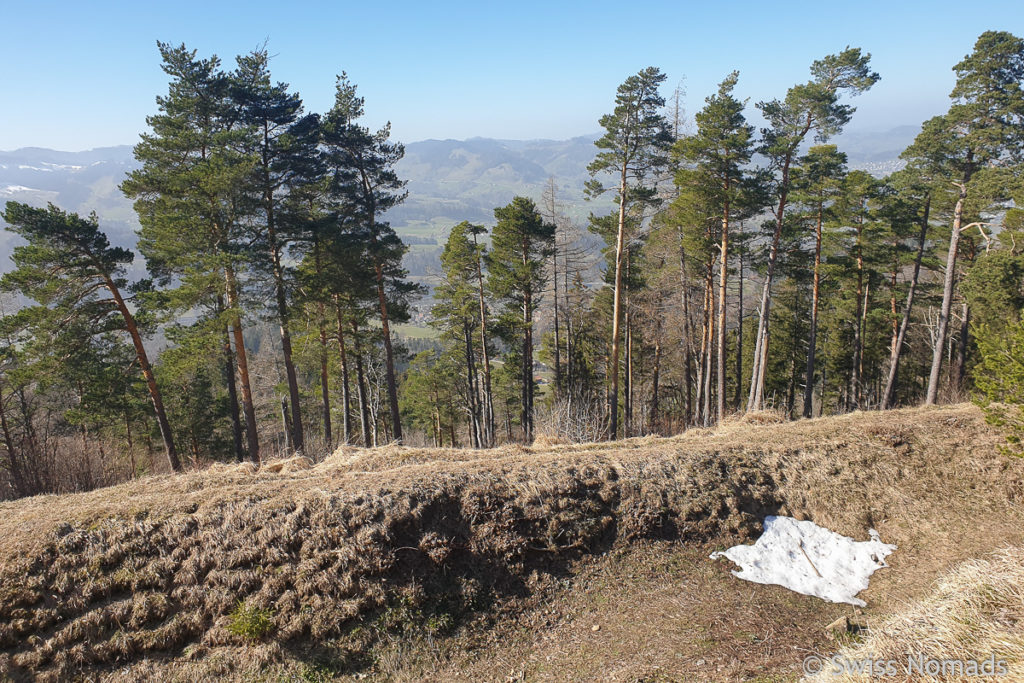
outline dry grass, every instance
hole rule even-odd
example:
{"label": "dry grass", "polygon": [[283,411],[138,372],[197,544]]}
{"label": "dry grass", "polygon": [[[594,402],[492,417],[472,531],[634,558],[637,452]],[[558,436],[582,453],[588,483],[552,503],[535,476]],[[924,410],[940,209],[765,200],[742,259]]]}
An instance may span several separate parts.
{"label": "dry grass", "polygon": [[[850,645],[839,650],[837,655],[846,661],[891,660],[899,662],[900,670],[909,669],[908,657],[957,662],[983,662],[992,656],[1006,663],[1007,674],[997,677],[1002,680],[1024,680],[1024,547],[1004,548],[985,559],[967,561],[937,581],[931,593],[899,610],[872,630],[862,643]],[[867,681],[876,679],[868,675],[834,674],[831,668],[808,681]],[[946,680],[972,680],[979,676],[960,675],[953,664],[948,664]]]}
{"label": "dry grass", "polygon": [[[937,571],[1020,528],[1015,506],[1021,494],[1023,464],[997,453],[998,439],[974,407],[958,406],[775,424],[730,423],[716,432],[702,431],[671,438],[645,437],[616,443],[527,448],[514,446],[482,452],[411,448],[343,449],[312,469],[299,462],[256,471],[244,465],[220,467],[186,475],[157,477],[84,494],[38,497],[0,505],[0,676],[54,680],[116,674],[117,680],[239,678],[281,670],[283,676],[399,671],[410,681],[409,651],[432,652],[464,625],[556,589],[578,570],[581,559],[627,548],[649,539],[721,544],[755,536],[766,513],[791,514],[862,539],[871,525],[901,547],[889,572],[867,594],[914,595]],[[246,636],[231,631],[240,603],[261,616],[260,628]]]}

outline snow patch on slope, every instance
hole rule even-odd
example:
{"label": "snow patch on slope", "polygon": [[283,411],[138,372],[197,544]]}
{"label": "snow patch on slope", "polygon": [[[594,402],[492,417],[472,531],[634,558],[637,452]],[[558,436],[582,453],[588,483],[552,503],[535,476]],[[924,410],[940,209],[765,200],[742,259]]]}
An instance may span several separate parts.
{"label": "snow patch on slope", "polygon": [[802,594],[815,596],[831,602],[866,606],[865,602],[857,598],[857,594],[868,587],[870,577],[877,569],[888,566],[884,559],[898,547],[883,543],[874,528],[869,531],[871,541],[859,542],[809,522],[781,516],[767,516],[764,522],[764,532],[754,545],[741,545],[710,554],[713,560],[723,556],[740,566],[741,570],[732,572],[738,578],[758,583],[779,585]]}

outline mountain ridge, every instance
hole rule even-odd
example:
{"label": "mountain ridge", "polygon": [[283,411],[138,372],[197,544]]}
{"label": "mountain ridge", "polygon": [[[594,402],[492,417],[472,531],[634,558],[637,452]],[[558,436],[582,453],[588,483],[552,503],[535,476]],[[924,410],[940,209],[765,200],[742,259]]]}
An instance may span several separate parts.
{"label": "mountain ridge", "polygon": [[[584,201],[583,187],[599,133],[590,133],[562,140],[544,139],[517,140],[479,137],[464,139],[426,139],[405,144],[406,154],[396,170],[408,182],[408,199],[386,215],[400,236],[416,247],[410,254],[409,266],[414,275],[437,255],[425,253],[439,249],[451,226],[463,220],[492,225],[494,207],[508,203],[517,194],[539,200],[551,177],[555,180],[561,210],[577,223],[584,223],[590,211],[601,212],[599,204]],[[31,146],[0,152],[0,201],[13,200],[39,205],[49,202],[84,215],[96,211],[113,244],[134,249],[138,224],[131,202],[118,191],[125,174],[138,167],[130,144],[72,152]],[[898,153],[913,139],[917,126],[900,126],[886,131],[846,133],[835,141],[849,155],[851,168],[862,168],[879,176],[899,168]],[[0,233],[0,272],[10,269],[8,260],[18,238],[6,231]]]}

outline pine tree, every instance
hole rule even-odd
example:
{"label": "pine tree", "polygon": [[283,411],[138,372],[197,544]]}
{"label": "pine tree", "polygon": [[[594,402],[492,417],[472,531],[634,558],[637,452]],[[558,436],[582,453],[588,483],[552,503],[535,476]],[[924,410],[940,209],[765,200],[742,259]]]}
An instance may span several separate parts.
{"label": "pine tree", "polygon": [[405,272],[401,267],[401,259],[407,249],[387,222],[380,218],[389,209],[401,203],[406,197],[405,182],[399,179],[393,167],[404,157],[404,145],[390,142],[390,122],[374,133],[358,122],[364,112],[364,99],[356,95],[356,88],[343,73],[338,79],[334,107],[325,115],[322,127],[323,160],[332,178],[332,191],[339,201],[348,202],[353,222],[349,237],[367,244],[366,252],[372,265],[385,353],[385,368],[389,407],[395,441],[402,441],[400,406],[398,400],[394,353],[390,325],[394,317],[395,302],[390,300],[389,291],[396,291],[402,296],[415,296],[420,291],[418,287],[404,282]]}
{"label": "pine tree", "polygon": [[[927,121],[913,144],[902,154],[909,164],[935,178],[938,191],[945,195],[949,186],[955,188],[950,239],[943,285],[943,296],[925,404],[935,404],[955,286],[956,265],[961,233],[973,225],[965,219],[965,212],[977,213],[988,206],[967,205],[980,194],[996,199],[1008,194],[1008,188],[992,187],[992,181],[998,179],[998,168],[1021,162],[1024,150],[1024,41],[1008,32],[987,31],[979,37],[972,52],[953,68],[957,79],[950,96],[953,101],[948,112]],[[985,185],[988,191],[978,192]]]}
{"label": "pine tree", "polygon": [[757,107],[768,122],[768,127],[763,130],[760,153],[767,157],[776,176],[772,191],[774,198],[773,234],[770,242],[765,276],[762,290],[758,328],[755,340],[752,377],[747,411],[759,411],[763,405],[768,356],[771,289],[779,254],[779,249],[787,219],[786,211],[792,184],[790,173],[800,146],[811,132],[821,143],[840,132],[855,110],[852,106],[838,103],[842,93],[856,94],[867,90],[879,80],[879,74],[869,71],[870,56],[855,48],[847,48],[837,55],[830,55],[812,64],[811,70],[812,78],[808,83],[791,88],[784,99],[758,103]]}
{"label": "pine tree", "polygon": [[532,200],[516,196],[509,205],[495,209],[496,224],[492,231],[492,247],[486,258],[489,275],[488,285],[494,298],[504,305],[502,316],[503,326],[510,343],[518,336],[519,385],[521,393],[520,418],[525,440],[531,443],[534,435],[533,422],[534,379],[533,372],[533,317],[545,288],[544,265],[554,246],[555,226],[544,221]]}
{"label": "pine tree", "polygon": [[270,55],[263,49],[238,58],[236,82],[232,95],[241,120],[255,133],[249,140],[249,151],[256,160],[254,171],[250,178],[252,198],[257,209],[254,218],[255,237],[267,256],[278,320],[291,409],[291,444],[297,452],[304,449],[304,435],[299,387],[292,355],[292,346],[289,328],[291,275],[283,259],[288,249],[307,241],[302,229],[309,224],[303,220],[288,220],[286,203],[292,190],[319,178],[316,149],[319,136],[319,119],[315,114],[303,115],[303,104],[298,94],[288,92],[288,84],[272,82],[268,64]]}
{"label": "pine tree", "polygon": [[[180,471],[181,467],[163,400],[142,339],[142,332],[123,292],[127,284],[123,271],[135,258],[129,250],[110,246],[95,217],[85,220],[72,213],[66,213],[51,204],[48,209],[39,209],[15,202],[8,202],[3,216],[11,231],[25,239],[28,244],[16,247],[12,257],[16,269],[3,276],[0,286],[4,291],[18,292],[35,301],[41,307],[52,309],[66,320],[89,321],[88,329],[94,334],[118,330],[128,334],[134,346],[136,359],[145,380],[164,444],[165,453],[172,470]],[[106,292],[109,298],[100,298],[99,292]]]}
{"label": "pine tree", "polygon": [[599,123],[607,132],[594,143],[601,150],[587,168],[591,178],[587,184],[587,197],[596,198],[613,188],[604,187],[598,177],[610,172],[617,178],[616,199],[618,205],[615,250],[610,355],[611,385],[609,410],[610,416],[610,439],[616,439],[619,433],[618,408],[619,383],[620,329],[623,298],[623,276],[624,259],[627,249],[627,228],[630,213],[642,214],[645,208],[657,205],[660,201],[652,184],[668,164],[668,150],[672,142],[668,122],[661,112],[666,102],[657,90],[667,77],[657,68],[648,67],[625,81],[617,90],[615,110],[602,117]]}
{"label": "pine tree", "polygon": [[[162,287],[163,306],[171,315],[198,308],[222,318],[224,378],[231,396],[235,396],[235,362],[236,358],[249,458],[259,461],[259,443],[242,320],[239,275],[248,260],[242,226],[251,209],[247,188],[256,160],[244,149],[252,131],[242,124],[231,100],[232,78],[221,70],[218,58],[197,59],[195,51],[158,42],[165,72],[171,78],[167,95],[156,98],[159,112],[146,119],[153,131],[144,135],[133,151],[142,168],[130,173],[120,189],[134,200],[140,223],[139,248],[156,283]],[[240,430],[236,397],[230,401],[232,418]],[[230,325],[234,344],[234,353],[227,333]]]}
{"label": "pine tree", "polygon": [[820,145],[811,148],[799,161],[799,166],[793,169],[794,200],[809,209],[808,219],[814,224],[814,260],[808,349],[805,368],[802,416],[807,419],[812,416],[820,300],[823,227],[832,214],[832,204],[839,193],[841,181],[845,173],[846,155],[838,151],[835,145]]}
{"label": "pine tree", "polygon": [[837,200],[836,213],[846,237],[847,245],[845,251],[852,263],[852,269],[855,274],[853,330],[853,343],[851,351],[851,369],[848,408],[861,409],[864,389],[865,350],[867,339],[866,329],[869,310],[872,279],[877,253],[884,245],[884,240],[878,239],[882,226],[878,220],[879,201],[881,193],[880,183],[864,170],[853,170],[844,177]]}
{"label": "pine tree", "polygon": [[696,115],[697,131],[695,135],[682,138],[676,145],[676,151],[688,166],[678,171],[676,179],[677,185],[709,194],[704,203],[709,204],[720,223],[719,262],[720,266],[718,307],[716,420],[724,419],[726,395],[726,324],[730,226],[732,220],[748,216],[754,206],[755,190],[752,186],[755,180],[744,170],[753,155],[753,127],[747,124],[743,115],[744,103],[737,99],[732,94],[738,79],[738,72],[732,72],[720,85],[717,94],[707,98],[705,107]]}
{"label": "pine tree", "polygon": [[[902,315],[897,319],[895,303],[892,310],[894,331],[886,380],[879,407],[884,410],[894,407],[898,373],[920,279],[920,274],[926,251],[931,208],[931,193],[925,179],[912,167],[908,167],[886,178],[887,185],[894,194],[890,199],[889,216],[893,224],[893,233],[897,240],[907,233],[916,233],[913,265]],[[894,267],[893,283],[897,267],[901,268],[903,264],[897,263]],[[894,249],[894,256],[898,256],[899,244]],[[898,223],[903,229],[895,227]]]}
{"label": "pine tree", "polygon": [[[474,238],[483,228],[464,222],[453,227],[441,255],[442,281],[434,289],[435,304],[431,311],[434,326],[442,330],[442,340],[453,356],[460,359],[464,369],[465,407],[469,417],[473,447],[483,447],[491,444],[487,420],[487,400],[480,376],[478,356],[488,358],[486,347],[490,342],[485,336],[479,336],[482,312],[478,298],[478,270],[483,251]],[[481,345],[476,345],[479,338]]]}

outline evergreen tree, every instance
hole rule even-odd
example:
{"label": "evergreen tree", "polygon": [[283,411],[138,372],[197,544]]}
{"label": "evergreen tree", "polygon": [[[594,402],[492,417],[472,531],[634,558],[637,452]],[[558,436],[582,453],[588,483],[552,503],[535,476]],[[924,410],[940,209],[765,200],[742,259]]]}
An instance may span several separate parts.
{"label": "evergreen tree", "polygon": [[[197,59],[195,51],[158,42],[165,72],[171,78],[167,95],[156,98],[159,112],[146,118],[153,132],[144,134],[133,151],[142,168],[130,173],[120,189],[134,201],[140,224],[139,249],[161,291],[161,306],[171,315],[198,308],[222,319],[224,380],[228,388],[233,426],[238,433],[235,456],[241,457],[241,427],[235,385],[235,360],[237,364],[249,458],[259,461],[259,443],[242,318],[239,275],[248,260],[242,223],[252,209],[247,186],[255,167],[255,159],[245,148],[252,131],[242,124],[231,98],[233,78],[222,71],[218,58]],[[231,327],[234,351],[227,331]]]}
{"label": "evergreen tree", "polygon": [[[130,251],[110,245],[106,235],[100,230],[96,219],[85,220],[74,214],[65,213],[51,204],[48,209],[39,209],[15,202],[8,202],[3,216],[11,231],[25,239],[28,244],[16,247],[12,257],[16,269],[3,276],[0,286],[4,291],[18,292],[35,301],[39,306],[57,311],[64,319],[86,321],[93,335],[118,330],[128,334],[134,346],[136,358],[144,378],[157,419],[168,463],[175,472],[181,469],[170,425],[159,388],[142,339],[142,333],[122,291],[127,285],[123,270],[135,258]],[[110,298],[101,298],[98,293],[106,291]]]}
{"label": "evergreen tree", "polygon": [[496,224],[492,232],[492,247],[486,258],[489,275],[488,285],[495,299],[503,304],[502,321],[505,333],[510,342],[519,337],[519,384],[521,392],[520,419],[526,441],[531,443],[534,435],[533,424],[534,381],[533,372],[533,324],[534,312],[541,298],[545,283],[544,266],[553,249],[555,226],[544,221],[532,200],[516,196],[509,205],[495,209]]}
{"label": "evergreen tree", "polygon": [[[879,407],[884,410],[892,407],[895,401],[898,372],[909,327],[922,266],[925,255],[929,227],[931,204],[931,193],[928,183],[914,167],[908,167],[887,178],[887,183],[893,192],[899,193],[894,199],[893,218],[899,221],[905,219],[915,226],[917,234],[915,256],[904,309],[896,330],[890,353],[890,362],[886,381]],[[895,324],[895,309],[893,311]]]}
{"label": "evergreen tree", "polygon": [[278,320],[291,409],[291,442],[296,452],[304,449],[304,435],[299,387],[293,359],[289,322],[290,274],[283,259],[289,248],[306,242],[302,229],[309,224],[303,220],[290,220],[285,207],[291,190],[306,183],[315,182],[319,174],[316,150],[319,134],[319,119],[315,114],[303,115],[303,104],[298,95],[289,92],[287,83],[272,83],[268,65],[269,54],[264,48],[238,58],[236,82],[232,95],[241,119],[254,134],[249,140],[249,152],[256,160],[250,188],[256,210],[252,221],[256,239],[267,256]]}
{"label": "evergreen tree", "polygon": [[464,222],[453,227],[441,255],[442,281],[434,290],[435,304],[431,311],[433,325],[442,330],[442,341],[455,357],[460,359],[463,369],[465,408],[469,418],[473,447],[482,447],[491,444],[487,426],[486,399],[477,356],[488,358],[486,347],[490,341],[478,335],[482,313],[478,296],[478,270],[483,251],[474,238],[483,228]]}
{"label": "evergreen tree", "polygon": [[847,300],[852,296],[852,318],[853,336],[852,347],[849,351],[850,359],[850,376],[847,408],[856,409],[861,408],[864,389],[865,348],[867,341],[866,326],[871,303],[870,295],[879,252],[884,246],[884,240],[879,238],[884,226],[878,219],[879,202],[881,195],[881,183],[866,172],[861,170],[853,170],[844,177],[835,207],[838,222],[845,244],[843,249],[849,263],[846,273],[852,274],[853,286],[846,288]]}
{"label": "evergreen tree", "polygon": [[738,72],[732,72],[720,85],[717,94],[707,98],[705,107],[696,115],[697,133],[681,139],[676,145],[677,152],[688,166],[678,171],[676,179],[677,185],[708,194],[705,202],[720,222],[719,261],[720,265],[718,310],[716,419],[720,422],[724,418],[726,395],[726,324],[730,221],[750,215],[756,195],[753,183],[756,179],[748,175],[745,169],[753,154],[753,127],[747,124],[743,115],[744,103],[737,99],[732,94],[738,79]]}
{"label": "evergreen tree", "polygon": [[809,218],[814,224],[814,254],[813,277],[808,347],[805,370],[802,414],[805,419],[812,416],[820,300],[823,226],[832,214],[832,204],[839,193],[841,181],[845,173],[846,155],[838,151],[835,145],[821,145],[810,148],[794,170],[794,199],[809,209]]}
{"label": "evergreen tree", "polygon": [[[935,178],[938,191],[946,194],[948,186],[955,189],[950,239],[943,285],[943,296],[925,404],[932,404],[937,400],[939,379],[951,311],[956,275],[956,265],[961,233],[973,225],[964,215],[976,215],[995,200],[1005,198],[1010,192],[999,170],[1010,165],[1021,163],[1024,150],[1024,40],[1006,32],[987,31],[979,37],[972,53],[954,67],[957,80],[950,96],[953,101],[948,112],[927,121],[913,144],[903,154],[909,164]],[[974,200],[974,206],[968,206],[968,199]],[[979,202],[980,195],[988,200]]]}
{"label": "evergreen tree", "polygon": [[455,400],[453,389],[458,384],[458,375],[455,359],[445,354],[424,350],[414,358],[404,376],[401,394],[403,413],[410,424],[429,433],[435,447],[443,447],[446,435],[452,448],[457,445],[456,434],[457,413],[454,408]]}
{"label": "evergreen tree", "polygon": [[404,281],[405,272],[400,265],[406,248],[388,222],[381,220],[381,216],[389,209],[401,203],[406,197],[405,182],[399,179],[393,167],[404,155],[404,145],[390,142],[390,122],[374,133],[358,122],[364,112],[364,99],[356,95],[356,88],[343,73],[338,79],[334,105],[324,118],[322,129],[323,160],[332,178],[332,191],[336,198],[349,206],[352,223],[349,238],[366,244],[366,253],[372,265],[385,353],[385,367],[388,399],[395,441],[402,441],[400,408],[398,400],[394,353],[390,325],[394,318],[395,301],[389,298],[389,289],[404,297],[414,296],[420,292],[418,287]]}
{"label": "evergreen tree", "polygon": [[747,407],[748,412],[763,408],[765,377],[767,371],[771,289],[779,254],[779,249],[787,219],[786,212],[792,185],[791,168],[806,137],[811,133],[821,142],[839,133],[855,111],[852,106],[838,103],[842,93],[857,94],[871,88],[879,79],[878,74],[869,70],[870,55],[861,53],[860,49],[848,48],[837,55],[829,55],[811,65],[812,78],[808,83],[791,88],[784,99],[758,103],[757,107],[768,122],[768,127],[763,129],[760,153],[769,159],[771,169],[776,175],[772,189],[774,201],[773,232],[769,247],[766,269],[760,302],[759,324],[756,336],[751,384]]}
{"label": "evergreen tree", "polygon": [[618,182],[615,188],[618,207],[615,248],[611,342],[610,438],[617,439],[619,431],[618,413],[620,330],[623,293],[623,268],[627,245],[627,227],[630,213],[641,214],[646,207],[658,205],[659,199],[653,184],[668,164],[668,152],[672,139],[667,120],[661,112],[666,102],[657,90],[667,77],[655,67],[649,67],[629,78],[618,88],[613,113],[602,116],[599,122],[606,133],[594,143],[600,151],[588,167],[591,178],[587,184],[587,197],[595,198],[612,189],[603,185],[598,177],[613,173]]}

